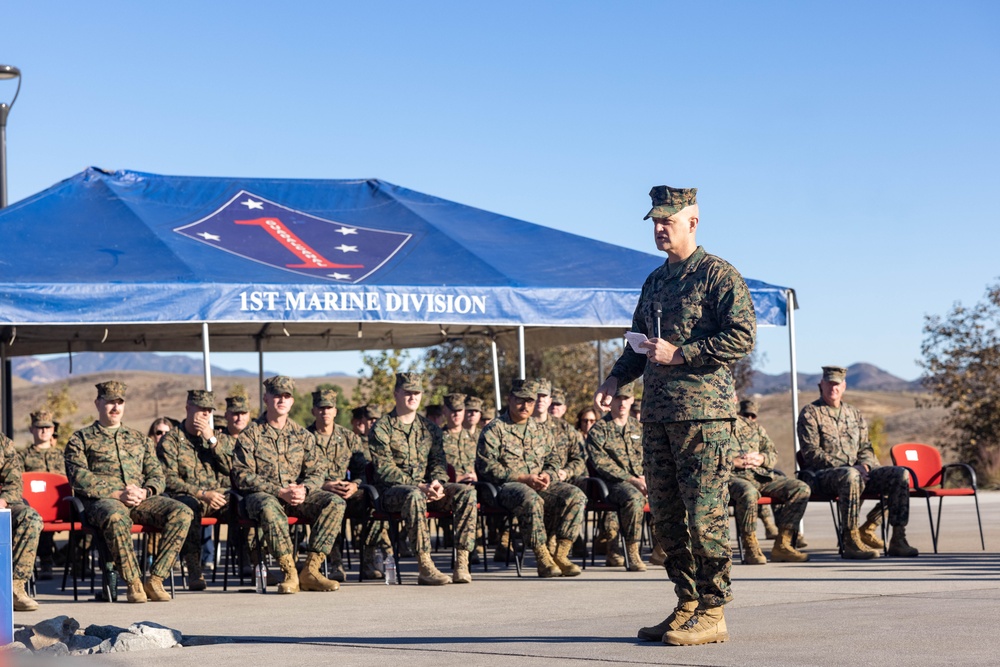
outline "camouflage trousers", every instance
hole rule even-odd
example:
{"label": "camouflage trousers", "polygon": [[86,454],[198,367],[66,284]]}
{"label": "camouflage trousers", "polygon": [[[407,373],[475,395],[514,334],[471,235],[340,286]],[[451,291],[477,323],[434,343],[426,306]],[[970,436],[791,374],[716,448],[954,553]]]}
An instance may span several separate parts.
{"label": "camouflage trousers", "polygon": [[191,510],[179,501],[160,495],[155,495],[144,500],[137,506],[129,508],[115,499],[85,500],[85,519],[103,538],[112,558],[125,582],[132,582],[141,578],[142,574],[133,545],[131,529],[134,523],[148,527],[159,534],[157,554],[150,571],[151,575],[167,578],[186,538],[193,518]]}
{"label": "camouflage trousers", "polygon": [[193,518],[186,538],[180,552],[182,557],[201,552],[203,531],[201,521],[203,517],[217,517],[220,521],[229,516],[230,509],[228,503],[215,511],[211,509],[208,504],[188,495],[180,494],[172,497],[192,510]]}
{"label": "camouflage trousers", "polygon": [[[844,466],[815,471],[815,485],[818,492],[829,495],[836,495],[841,526],[843,530],[852,530],[858,527],[858,518],[862,501],[862,493],[869,492],[887,497],[887,506],[890,526],[904,526],[908,524],[909,510],[909,473],[905,468],[897,466],[877,467],[871,470],[867,481],[863,481],[860,473],[856,468]],[[882,506],[880,501],[868,514],[868,521],[881,521]]]}
{"label": "camouflage trousers", "polygon": [[[626,544],[637,543],[641,540],[646,501],[646,497],[642,492],[629,482],[620,482],[609,486],[608,501],[618,506],[617,516],[619,520],[613,527],[615,530],[606,534],[610,539],[617,535],[619,522]],[[610,528],[607,524],[611,522],[605,522],[601,527]]]}
{"label": "camouflage trousers", "polygon": [[11,513],[12,545],[12,580],[27,580],[32,577],[39,540],[42,533],[43,522],[39,513],[21,501],[7,506]]}
{"label": "camouflage trousers", "polygon": [[772,479],[751,479],[733,475],[729,482],[729,491],[734,510],[735,519],[741,535],[755,534],[759,507],[757,503],[760,497],[767,497],[780,504],[780,508],[776,513],[776,524],[780,528],[796,529],[805,512],[811,493],[809,485],[802,481],[782,476],[776,476]]}
{"label": "camouflage trousers", "polygon": [[525,546],[532,549],[545,544],[547,534],[555,535],[559,539],[573,540],[579,534],[584,517],[587,500],[585,493],[574,485],[563,482],[552,483],[547,489],[537,492],[527,485],[517,482],[506,482],[499,488],[497,502],[516,517]]}
{"label": "camouflage trousers", "polygon": [[655,536],[667,555],[665,567],[679,601],[700,600],[705,606],[719,606],[732,600],[730,580],[731,562],[728,509],[729,497],[728,484],[732,467],[732,419],[657,423],[645,422],[643,432],[644,468],[649,492],[648,499],[652,515]]}
{"label": "camouflage trousers", "polygon": [[259,525],[259,533],[272,556],[278,558],[293,555],[294,547],[289,530],[288,517],[294,517],[308,523],[311,531],[308,551],[325,555],[330,554],[340,532],[346,507],[345,501],[335,494],[319,489],[308,491],[304,501],[298,505],[291,505],[271,494],[264,492],[250,493],[243,500],[247,516]]}
{"label": "camouflage trousers", "polygon": [[448,483],[444,485],[445,497],[440,500],[429,503],[418,487],[407,485],[396,485],[385,489],[381,496],[382,507],[386,511],[400,514],[407,528],[409,542],[416,553],[430,553],[431,545],[426,511],[451,512],[454,529],[454,543],[457,550],[473,551],[475,547],[476,528],[478,520],[477,497],[475,487],[467,484]]}

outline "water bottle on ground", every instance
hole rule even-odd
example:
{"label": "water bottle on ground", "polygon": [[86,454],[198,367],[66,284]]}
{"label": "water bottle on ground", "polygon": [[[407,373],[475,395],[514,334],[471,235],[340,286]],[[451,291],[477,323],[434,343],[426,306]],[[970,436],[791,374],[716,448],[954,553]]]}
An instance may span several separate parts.
{"label": "water bottle on ground", "polygon": [[266,565],[262,562],[257,564],[255,571],[255,587],[256,593],[261,594],[266,593],[267,587],[267,570]]}
{"label": "water bottle on ground", "polygon": [[393,585],[397,584],[397,578],[396,563],[392,554],[388,554],[385,559],[385,570],[384,574],[386,585]]}

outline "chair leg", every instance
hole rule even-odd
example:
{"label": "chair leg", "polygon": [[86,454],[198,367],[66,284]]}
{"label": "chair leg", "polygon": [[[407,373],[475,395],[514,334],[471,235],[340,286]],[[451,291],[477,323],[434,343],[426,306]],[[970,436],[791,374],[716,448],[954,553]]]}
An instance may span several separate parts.
{"label": "chair leg", "polygon": [[937,546],[937,533],[935,528],[931,506],[930,498],[928,495],[925,499],[926,501],[931,532],[933,548],[936,555],[938,553]]}
{"label": "chair leg", "polygon": [[984,540],[981,520],[977,494],[974,488],[973,494],[977,515],[977,520],[979,528],[982,549],[985,551],[985,544]]}

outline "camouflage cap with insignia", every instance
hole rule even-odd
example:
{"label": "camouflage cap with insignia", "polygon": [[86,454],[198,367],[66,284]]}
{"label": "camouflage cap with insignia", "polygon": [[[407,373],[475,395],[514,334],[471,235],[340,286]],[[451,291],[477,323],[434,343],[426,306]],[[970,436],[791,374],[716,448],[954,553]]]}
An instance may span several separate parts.
{"label": "camouflage cap with insignia", "polygon": [[352,409],[352,419],[358,420],[367,419],[379,419],[382,415],[381,411],[377,406],[371,405],[363,405]]}
{"label": "camouflage cap with insignia", "polygon": [[465,401],[464,406],[466,411],[477,411],[482,412],[483,406],[483,401],[481,398],[473,396],[468,396]]}
{"label": "camouflage cap with insignia", "polygon": [[332,389],[319,389],[312,392],[313,407],[317,408],[326,407],[336,407],[337,401],[337,392]]}
{"label": "camouflage cap with insignia", "polygon": [[539,392],[536,381],[525,379],[513,379],[510,394],[518,398],[535,400]]}
{"label": "camouflage cap with insignia", "polygon": [[629,397],[634,397],[634,388],[631,383],[627,383],[627,384],[617,387],[614,397],[616,398],[620,397],[624,398]]}
{"label": "camouflage cap with insignia", "polygon": [[739,415],[749,416],[751,415],[756,417],[758,415],[759,407],[758,402],[753,399],[747,399],[740,402],[739,407]]}
{"label": "camouflage cap with insignia", "polygon": [[205,409],[210,409],[214,410],[215,404],[214,393],[211,391],[198,389],[200,390],[189,390],[187,393],[187,403],[194,406]]}
{"label": "camouflage cap with insignia", "polygon": [[412,372],[396,373],[395,388],[397,390],[401,388],[405,391],[418,392],[423,392],[423,379],[421,374]]}
{"label": "camouflage cap with insignia", "polygon": [[822,366],[823,376],[823,380],[836,384],[846,381],[847,368],[836,366]]}
{"label": "camouflage cap with insignia", "polygon": [[285,393],[294,394],[295,388],[295,384],[293,379],[287,376],[279,375],[264,380],[265,391],[273,396],[277,396]]}
{"label": "camouflage cap with insignia", "polygon": [[444,396],[444,406],[448,408],[450,411],[455,412],[463,411],[465,408],[466,395],[462,393],[454,393]]}
{"label": "camouflage cap with insignia", "polygon": [[249,398],[244,395],[236,395],[232,396],[226,397],[226,411],[233,414],[250,412],[249,405]]}
{"label": "camouflage cap with insignia", "polygon": [[54,427],[54,421],[52,413],[43,409],[30,414],[31,422],[31,426],[37,428]]}
{"label": "camouflage cap with insignia", "polygon": [[544,378],[535,378],[534,382],[536,386],[537,391],[537,395],[543,395],[550,396],[552,392],[552,386],[551,382]]}
{"label": "camouflage cap with insignia", "polygon": [[554,405],[566,405],[565,394],[561,389],[553,387],[551,395],[552,399],[551,403]]}
{"label": "camouflage cap with insignia", "polygon": [[98,391],[97,398],[107,400],[125,400],[127,385],[119,381],[106,381],[108,382],[99,383],[95,385]]}
{"label": "camouflage cap with insignia", "polygon": [[673,188],[665,185],[653,187],[649,194],[652,201],[652,208],[643,219],[656,218],[668,218],[684,208],[697,204],[696,196],[697,188]]}

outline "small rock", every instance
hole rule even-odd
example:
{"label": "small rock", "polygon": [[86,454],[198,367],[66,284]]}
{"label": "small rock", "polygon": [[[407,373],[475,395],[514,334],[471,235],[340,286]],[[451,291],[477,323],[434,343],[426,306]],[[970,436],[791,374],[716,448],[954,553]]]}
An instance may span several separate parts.
{"label": "small rock", "polygon": [[77,634],[70,638],[67,644],[67,646],[70,652],[74,652],[92,649],[98,646],[102,643],[102,639],[96,636],[83,634]]}
{"label": "small rock", "polygon": [[[150,637],[126,632],[119,635],[112,643],[108,651],[100,651],[113,653],[122,652],[129,652],[162,648],[161,643]],[[105,643],[112,640],[106,640],[101,646]]]}
{"label": "small rock", "polygon": [[85,630],[85,635],[97,637],[103,640],[106,639],[113,639],[123,632],[128,631],[124,628],[112,625],[97,625],[91,624]]}
{"label": "small rock", "polygon": [[148,638],[156,642],[160,648],[170,648],[180,643],[182,636],[181,632],[153,622],[147,621],[132,624],[128,629],[128,632]]}
{"label": "small rock", "polygon": [[34,625],[31,629],[31,636],[29,641],[24,643],[37,651],[58,642],[65,642],[79,630],[79,623],[73,618],[63,615],[42,621]]}
{"label": "small rock", "polygon": [[30,654],[31,650],[21,641],[14,641],[0,648],[0,651],[8,655]]}
{"label": "small rock", "polygon": [[14,635],[15,643],[20,643],[26,646],[30,644],[30,640],[33,635],[33,631],[31,627],[21,627],[15,630]]}
{"label": "small rock", "polygon": [[35,652],[38,655],[52,656],[59,657],[69,655],[70,652],[67,645],[62,642],[57,642]]}

